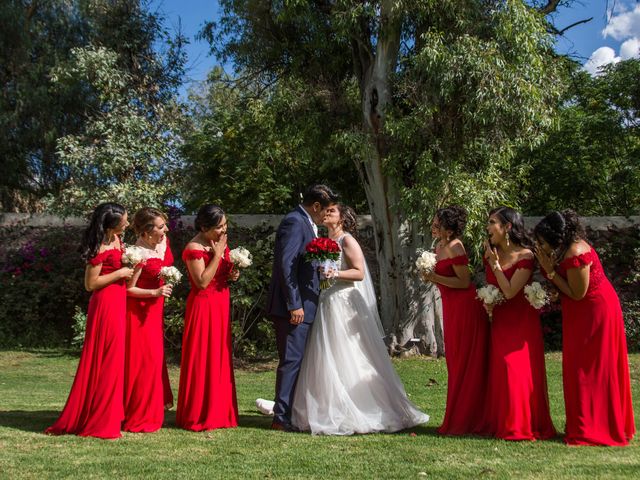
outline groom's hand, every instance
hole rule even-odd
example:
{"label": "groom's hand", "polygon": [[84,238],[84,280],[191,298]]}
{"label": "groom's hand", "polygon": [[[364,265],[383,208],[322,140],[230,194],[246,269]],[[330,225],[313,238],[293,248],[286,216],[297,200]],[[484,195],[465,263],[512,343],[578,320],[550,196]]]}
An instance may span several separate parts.
{"label": "groom's hand", "polygon": [[291,314],[290,323],[296,325],[301,324],[304,320],[304,311],[301,307],[300,309],[291,310],[290,313]]}

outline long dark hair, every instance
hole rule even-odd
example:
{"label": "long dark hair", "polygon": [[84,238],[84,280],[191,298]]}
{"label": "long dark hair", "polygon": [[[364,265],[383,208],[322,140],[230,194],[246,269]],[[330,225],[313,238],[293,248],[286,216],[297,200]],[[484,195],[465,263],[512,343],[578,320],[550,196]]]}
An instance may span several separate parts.
{"label": "long dark hair", "polygon": [[86,261],[95,256],[98,252],[101,244],[108,229],[114,229],[119,225],[126,210],[121,204],[110,202],[100,204],[96,207],[91,216],[89,225],[84,231],[82,240],[78,250],[83,260]]}
{"label": "long dark hair", "polygon": [[566,251],[572,243],[578,240],[586,239],[585,231],[576,212],[570,209],[560,211],[553,211],[546,216],[538,223],[534,229],[534,236],[545,241],[559,254],[557,258],[563,258]]}
{"label": "long dark hair", "polygon": [[531,240],[525,229],[523,216],[519,212],[512,208],[504,206],[500,206],[490,211],[489,216],[496,216],[500,221],[504,225],[511,223],[512,227],[509,233],[509,241],[515,244],[525,248],[531,249],[533,245]]}
{"label": "long dark hair", "polygon": [[201,206],[197,213],[194,225],[197,232],[205,231],[220,224],[225,214],[220,206],[213,204],[206,204]]}

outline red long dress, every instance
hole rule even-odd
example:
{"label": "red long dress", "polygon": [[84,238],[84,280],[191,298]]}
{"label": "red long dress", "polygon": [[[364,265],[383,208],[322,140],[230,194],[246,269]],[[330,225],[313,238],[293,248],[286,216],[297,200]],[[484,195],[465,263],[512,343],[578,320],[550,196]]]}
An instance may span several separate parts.
{"label": "red long dress", "polygon": [[[482,432],[482,415],[486,393],[489,333],[489,324],[486,313],[481,303],[476,297],[476,287],[471,283],[467,289],[452,288],[438,283],[442,301],[444,329],[444,338],[448,375],[446,413],[442,424],[438,429],[438,433],[445,435],[462,435]],[[469,265],[467,255],[461,255],[457,257],[439,260],[435,268],[435,274],[455,278],[454,265]]]}
{"label": "red long dress", "polygon": [[[58,420],[45,431],[50,434],[73,434],[108,439],[119,438],[121,424],[124,417],[123,401],[125,325],[126,307],[126,285],[123,279],[93,292],[88,308],[85,339],[75,378],[66,404]],[[100,275],[106,275],[121,268],[122,252],[120,248],[113,248],[102,252],[88,261],[93,266],[102,264]]]}
{"label": "red long dress", "polygon": [[[233,264],[229,261],[229,249],[227,248],[214,277],[206,289],[199,289],[190,277],[191,287],[186,306],[176,421],[178,426],[188,430],[199,431],[221,428],[236,427],[238,423],[238,412],[232,360],[232,346],[230,316],[230,297],[227,280]],[[183,250],[183,261],[203,258],[206,266],[212,259],[214,253],[200,250]]]}
{"label": "red long dress", "polygon": [[[525,440],[546,439],[555,436],[555,430],[550,416],[544,355],[543,335],[538,311],[529,304],[522,289],[516,296],[494,307],[491,328],[491,338],[487,406],[487,426],[490,433],[496,437],[508,440]],[[533,259],[523,259],[504,271],[505,276],[510,280],[518,268],[524,268],[533,272],[534,263]],[[499,288],[494,272],[486,264],[486,274],[487,282]]]}
{"label": "red long dress", "polygon": [[[124,392],[125,419],[122,430],[131,432],[154,432],[161,428],[164,420],[164,406],[172,404],[173,400],[168,377],[164,349],[164,328],[163,317],[164,297],[138,298],[128,296],[127,303]],[[162,267],[172,265],[174,258],[167,238],[164,258],[149,258],[144,264],[136,285],[144,289],[156,289],[165,283],[158,276]]]}
{"label": "red long dress", "polygon": [[559,274],[566,278],[567,270],[590,264],[589,285],[585,298],[575,301],[565,295],[561,296],[563,324],[563,377],[566,417],[566,431],[565,442],[574,445],[606,445],[615,446],[626,445],[635,433],[626,340],[622,313],[618,296],[605,275],[597,253],[592,249],[586,253],[566,259],[559,264]]}

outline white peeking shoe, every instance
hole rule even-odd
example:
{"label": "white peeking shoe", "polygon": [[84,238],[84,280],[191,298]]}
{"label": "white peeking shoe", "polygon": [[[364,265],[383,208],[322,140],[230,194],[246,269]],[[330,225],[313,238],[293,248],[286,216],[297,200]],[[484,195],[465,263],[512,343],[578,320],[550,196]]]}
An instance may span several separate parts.
{"label": "white peeking shoe", "polygon": [[274,413],[273,410],[275,403],[274,401],[258,398],[256,401],[256,407],[258,411],[264,415],[273,416]]}

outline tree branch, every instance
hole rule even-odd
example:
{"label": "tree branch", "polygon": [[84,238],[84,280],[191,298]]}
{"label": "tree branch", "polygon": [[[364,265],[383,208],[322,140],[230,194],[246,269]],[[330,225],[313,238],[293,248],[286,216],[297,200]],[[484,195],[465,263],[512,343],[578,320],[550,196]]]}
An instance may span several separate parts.
{"label": "tree branch", "polygon": [[547,4],[545,6],[538,8],[538,11],[544,15],[547,15],[556,11],[557,7],[558,7],[562,0],[548,0]]}
{"label": "tree branch", "polygon": [[590,22],[593,18],[594,17],[590,17],[590,18],[578,21],[572,24],[557,32],[559,34],[557,35],[562,35],[568,30],[578,25]]}

